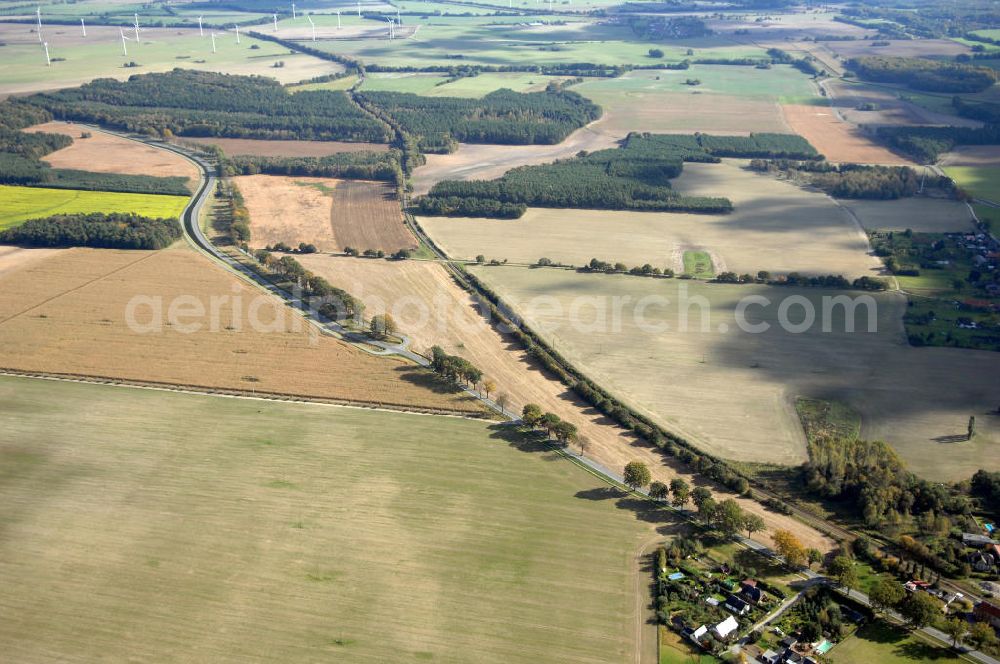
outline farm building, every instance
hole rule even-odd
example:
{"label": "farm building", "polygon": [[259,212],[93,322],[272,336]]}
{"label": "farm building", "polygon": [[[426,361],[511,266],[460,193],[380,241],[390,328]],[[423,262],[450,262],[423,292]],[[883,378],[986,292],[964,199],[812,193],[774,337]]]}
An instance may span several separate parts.
{"label": "farm building", "polygon": [[1000,628],[1000,608],[987,602],[983,601],[976,605],[974,611],[974,615],[977,621],[983,622],[987,622],[995,628]]}

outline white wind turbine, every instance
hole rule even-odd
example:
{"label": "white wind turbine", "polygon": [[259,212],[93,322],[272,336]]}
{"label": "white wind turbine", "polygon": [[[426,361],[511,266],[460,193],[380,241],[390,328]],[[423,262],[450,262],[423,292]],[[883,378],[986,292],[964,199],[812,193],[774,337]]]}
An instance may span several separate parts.
{"label": "white wind turbine", "polygon": [[201,37],[204,37],[203,24],[203,17],[199,15],[198,19],[199,31]]}
{"label": "white wind turbine", "polygon": [[122,45],[123,55],[126,56],[128,55],[127,50],[126,43],[129,39],[127,36],[126,38],[123,28],[120,27],[120,33]]}
{"label": "white wind turbine", "polygon": [[43,42],[43,44],[47,66],[51,66],[51,62],[49,54],[48,44],[47,42]]}
{"label": "white wind turbine", "polygon": [[240,40],[239,26],[238,24],[234,24],[236,37],[236,41],[238,45],[241,43]]}
{"label": "white wind turbine", "polygon": [[335,11],[337,16],[338,21],[338,25],[337,26],[339,30],[341,27],[341,13],[339,9]]}
{"label": "white wind turbine", "polygon": [[277,32],[278,30],[278,22],[277,13],[273,14],[273,19],[274,31]]}
{"label": "white wind turbine", "polygon": [[37,30],[38,38],[40,43],[43,41],[42,36],[42,25],[41,20],[40,7],[37,7],[36,10],[37,26]]}
{"label": "white wind turbine", "polygon": [[86,30],[85,23],[83,18],[81,18],[80,21],[81,25],[82,35],[84,37],[86,37]]}
{"label": "white wind turbine", "polygon": [[134,16],[134,21],[135,37],[136,45],[138,46],[140,45],[139,26],[139,22],[137,12]]}
{"label": "white wind turbine", "polygon": [[307,18],[311,27],[312,37],[312,41],[315,42],[316,40],[316,32],[315,25],[311,16],[307,15]]}
{"label": "white wind turbine", "polygon": [[389,24],[389,39],[392,40],[394,39],[394,20],[390,17],[385,17]]}
{"label": "white wind turbine", "polygon": [[295,6],[294,1],[291,5],[292,12],[293,16],[293,19],[297,19],[296,7]]}
{"label": "white wind turbine", "polygon": [[213,54],[217,52],[215,34],[213,31],[212,33],[210,33],[212,45],[212,50]]}

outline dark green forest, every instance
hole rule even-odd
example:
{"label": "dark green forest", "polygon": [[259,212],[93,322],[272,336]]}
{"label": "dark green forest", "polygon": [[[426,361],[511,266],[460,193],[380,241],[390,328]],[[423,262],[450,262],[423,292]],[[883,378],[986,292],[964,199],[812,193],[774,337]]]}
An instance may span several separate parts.
{"label": "dark green forest", "polygon": [[878,56],[866,56],[849,60],[847,66],[864,80],[886,83],[899,83],[916,90],[952,93],[971,93],[980,92],[992,86],[996,81],[996,72],[990,68],[958,63],[917,58]]}
{"label": "dark green forest", "polygon": [[0,243],[32,247],[85,247],[152,250],[165,248],[181,237],[181,227],[176,219],[153,219],[129,213],[93,213],[83,214],[58,215],[46,218],[29,220],[16,227],[0,232]]}
{"label": "dark green forest", "polygon": [[519,145],[560,143],[574,130],[600,117],[600,108],[576,93],[554,89],[533,93],[517,93],[507,89],[501,89],[479,98],[424,97],[409,93],[387,92],[365,92],[359,95],[362,101],[380,108],[406,132],[418,138],[421,150],[429,152],[450,152],[456,148],[458,142]]}
{"label": "dark green forest", "polygon": [[386,152],[362,152],[340,153],[322,157],[265,157],[249,156],[227,157],[222,162],[223,170],[226,176],[259,174],[278,175],[328,177],[377,180],[399,183],[402,177],[400,167],[401,153],[394,149]]}
{"label": "dark green forest", "polygon": [[153,135],[210,136],[241,138],[354,141],[385,143],[392,138],[387,126],[360,110],[345,93],[337,91],[309,91],[290,93],[275,80],[262,77],[229,75],[176,69],[171,72],[135,75],[125,82],[108,79],[99,79],[78,88],[31,96],[25,102],[49,110],[55,118],[99,124],[121,130]]}

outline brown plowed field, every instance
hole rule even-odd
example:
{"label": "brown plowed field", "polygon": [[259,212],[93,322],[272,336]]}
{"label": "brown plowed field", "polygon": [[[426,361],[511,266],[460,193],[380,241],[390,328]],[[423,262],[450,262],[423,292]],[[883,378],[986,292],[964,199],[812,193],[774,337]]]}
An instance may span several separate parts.
{"label": "brown plowed field", "polygon": [[830,161],[890,165],[912,165],[912,162],[875,143],[858,128],[841,120],[832,108],[825,106],[795,105],[781,105],[786,121],[793,131],[807,139],[821,153]]}
{"label": "brown plowed field", "polygon": [[344,152],[386,152],[389,148],[387,144],[341,142],[333,141],[235,139],[237,138],[199,137],[182,137],[175,140],[179,144],[190,143],[218,146],[226,155],[233,156],[296,157],[321,157]]}
{"label": "brown plowed field", "polygon": [[[69,146],[45,156],[43,160],[55,168],[77,169],[94,172],[163,177],[177,176],[188,178],[189,182],[196,182],[200,176],[199,169],[192,163],[175,153],[102,132],[91,130],[76,124],[64,122],[51,122],[30,127],[24,131],[63,134],[73,138],[73,143]],[[80,138],[83,131],[90,131],[90,138]]]}
{"label": "brown plowed field", "polygon": [[[0,277],[0,369],[85,375],[206,388],[220,388],[362,402],[374,405],[427,408],[475,413],[483,412],[476,400],[441,389],[428,373],[397,360],[372,356],[334,339],[321,336],[276,298],[262,294],[182,245],[158,252],[74,249],[31,263]],[[135,303],[133,320],[141,327],[127,325],[130,301]],[[162,325],[156,325],[154,311],[162,312]]]}
{"label": "brown plowed field", "polygon": [[[412,261],[396,262],[312,255],[299,257],[304,267],[365,300],[368,315],[387,311],[393,315],[402,332],[411,337],[413,348],[421,352],[437,344],[447,352],[465,357],[479,367],[488,378],[496,381],[498,391],[510,395],[509,409],[518,411],[525,403],[533,402],[575,424],[589,443],[586,454],[605,466],[618,471],[632,459],[643,460],[649,465],[655,478],[665,482],[680,475],[693,485],[719,489],[675,467],[651,447],[639,441],[582,401],[563,384],[550,378],[531,362],[518,343],[499,334],[481,315],[469,295],[456,284],[442,266],[432,262]],[[763,509],[760,504],[750,500],[738,499],[743,507],[761,515],[770,529],[785,528],[795,531],[806,545],[829,550],[833,542],[798,521]]]}

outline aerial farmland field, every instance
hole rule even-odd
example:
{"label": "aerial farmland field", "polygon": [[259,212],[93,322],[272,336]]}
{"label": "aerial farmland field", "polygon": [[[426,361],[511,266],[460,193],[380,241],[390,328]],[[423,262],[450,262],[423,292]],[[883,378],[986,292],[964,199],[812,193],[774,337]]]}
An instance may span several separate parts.
{"label": "aerial farmland field", "polygon": [[614,501],[580,498],[602,490],[601,481],[499,426],[457,418],[180,394],[19,378],[0,378],[0,457],[3,461],[1,571],[8,580],[0,604],[7,618],[0,629],[8,657],[21,661],[136,657],[164,662],[186,657],[218,662],[260,660],[586,662],[625,661],[633,656],[635,612],[633,553],[654,528]]}
{"label": "aerial farmland field", "polygon": [[185,197],[164,195],[117,193],[0,185],[0,229],[15,225],[26,220],[60,214],[103,212],[128,212],[152,218],[178,218],[189,200]]}
{"label": "aerial farmland field", "polygon": [[519,263],[533,263],[543,257],[580,267],[594,258],[635,266],[646,263],[684,273],[683,255],[686,250],[708,250],[715,263],[715,271],[756,272],[763,269],[774,273],[837,274],[854,277],[874,274],[881,268],[878,260],[868,255],[867,239],[854,224],[850,216],[827,196],[743,168],[744,161],[728,160],[721,164],[686,164],[682,175],[673,181],[673,187],[684,194],[711,196],[724,192],[734,203],[734,211],[725,215],[619,211],[569,210],[532,208],[522,219],[505,220],[420,217],[421,226],[455,258],[471,259],[480,254]]}
{"label": "aerial farmland field", "polygon": [[378,357],[319,333],[273,295],[263,293],[210,262],[184,244],[159,252],[72,249],[8,272],[0,280],[0,344],[5,349],[0,367],[20,371],[95,376],[123,380],[191,386],[198,388],[285,395],[399,407],[483,414],[483,408],[473,399],[435,381],[430,374],[396,358]]}
{"label": "aerial farmland field", "polygon": [[[948,348],[911,348],[904,341],[901,319],[906,299],[897,293],[873,294],[877,319],[876,333],[869,332],[866,306],[856,309],[855,333],[846,333],[841,306],[822,319],[822,296],[838,294],[816,289],[797,290],[776,286],[732,286],[689,281],[574,273],[566,270],[511,267],[477,267],[472,269],[514,306],[524,319],[592,378],[640,410],[721,457],[794,466],[805,458],[804,438],[793,405],[797,397],[836,398],[861,413],[863,437],[888,441],[917,474],[942,481],[969,477],[979,466],[996,466],[985,454],[986,447],[1000,440],[1000,421],[986,416],[994,407],[1000,358],[996,353]],[[803,334],[786,332],[775,323],[781,301],[793,295],[809,300],[818,318]],[[767,333],[746,333],[734,326],[737,304],[748,295],[767,298],[768,306],[748,308],[747,323],[770,323]],[[952,444],[974,413],[984,420],[980,434],[974,441]],[[804,321],[801,307],[787,316],[794,325]],[[624,303],[624,313],[612,318],[612,302]],[[830,333],[822,331],[823,319],[830,324]]]}
{"label": "aerial farmland field", "polygon": [[[141,45],[126,46],[128,54],[123,54],[118,27],[89,26],[86,38],[82,37],[79,26],[54,25],[43,30],[52,58],[62,58],[48,67],[33,25],[0,22],[0,89],[7,93],[28,92],[80,85],[98,77],[126,78],[137,73],[166,71],[176,67],[233,73],[270,76],[284,82],[294,82],[341,71],[343,66],[307,55],[294,53],[279,45],[243,36],[238,46],[234,35],[220,34],[216,36],[217,52],[213,53],[209,35],[200,37],[196,28],[144,28]],[[124,66],[134,61],[136,66]],[[279,67],[273,66],[279,62],[285,63]]]}

